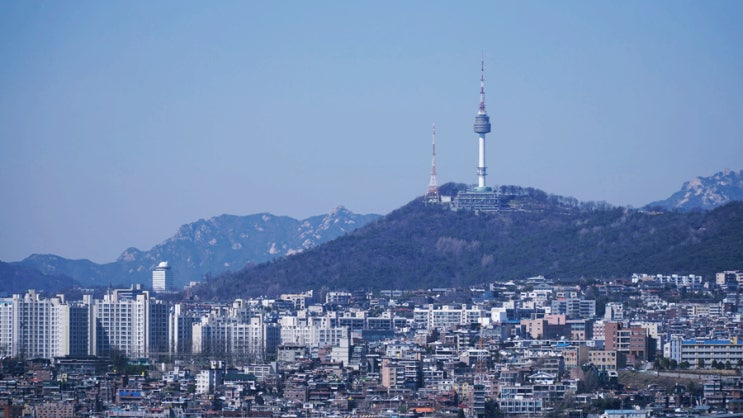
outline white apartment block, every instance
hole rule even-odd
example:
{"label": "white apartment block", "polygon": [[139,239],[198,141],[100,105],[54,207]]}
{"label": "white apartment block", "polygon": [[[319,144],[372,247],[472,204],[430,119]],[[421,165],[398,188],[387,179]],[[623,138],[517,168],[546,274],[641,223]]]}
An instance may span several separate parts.
{"label": "white apartment block", "polygon": [[564,314],[570,318],[592,318],[596,316],[596,301],[591,299],[565,298],[558,298],[551,301],[551,314]]}
{"label": "white apartment block", "polygon": [[105,355],[114,350],[119,350],[128,356],[146,356],[152,353],[164,353],[168,351],[168,312],[167,305],[150,297],[149,292],[133,289],[118,289],[104,296],[104,300],[96,300],[93,306],[93,316],[94,320],[92,338],[93,355]]}
{"label": "white apartment block", "polygon": [[217,385],[221,383],[223,372],[218,369],[207,369],[199,372],[196,377],[196,394],[208,394],[213,392],[217,386]]}
{"label": "white apartment block", "polygon": [[325,303],[330,304],[347,305],[350,303],[352,295],[348,292],[327,292],[325,299]]}
{"label": "white apartment block", "polygon": [[469,308],[465,305],[461,305],[459,308],[446,305],[437,308],[433,304],[429,304],[427,308],[414,308],[414,323],[417,328],[431,330],[435,329],[444,330],[452,329],[463,325],[478,324],[483,313],[479,308]]}
{"label": "white apartment block", "polygon": [[168,319],[168,330],[169,334],[168,341],[168,351],[172,354],[187,354],[192,352],[193,338],[193,325],[200,320],[195,315],[188,313],[183,305],[179,303],[171,307]]}
{"label": "white apartment block", "polygon": [[24,295],[13,295],[12,300],[12,323],[11,327],[12,341],[10,355],[31,358],[49,358],[66,355],[66,345],[64,338],[68,332],[69,322],[69,315],[66,311],[66,306],[62,297],[57,297],[49,299],[42,299],[34,290],[30,290]]}
{"label": "white apartment block", "polygon": [[0,300],[0,355],[5,356],[10,355],[13,351],[13,302],[12,298],[4,298]]}
{"label": "white apartment block", "polygon": [[287,301],[293,304],[295,309],[300,310],[305,309],[308,300],[311,300],[313,297],[313,290],[309,290],[309,291],[301,293],[295,294],[280,294],[280,300]]}
{"label": "white apartment block", "polygon": [[296,326],[284,326],[282,325],[280,329],[280,340],[282,344],[296,345],[312,347],[316,347],[339,346],[341,339],[346,338],[349,332],[348,327],[322,327],[298,325]]}
{"label": "white apartment block", "polygon": [[275,354],[279,341],[278,327],[274,324],[265,324],[261,316],[256,316],[245,322],[236,318],[215,316],[208,316],[193,324],[192,331],[192,353],[197,354],[201,353],[237,356],[256,361],[262,361],[269,355]]}
{"label": "white apartment block", "polygon": [[705,340],[701,339],[693,339],[685,340],[679,337],[674,336],[669,343],[668,352],[671,358],[675,360],[679,363],[686,361],[692,368],[697,367],[703,363],[705,367],[709,367],[713,361],[720,363],[730,362],[733,366],[737,365],[739,361],[743,361],[743,341],[739,341],[736,337],[729,339]]}
{"label": "white apartment block", "polygon": [[[634,273],[631,278],[632,283],[639,283],[645,281],[654,281],[663,284],[672,284],[677,287],[699,287],[703,286],[703,277],[701,276],[692,274],[688,275],[682,275],[674,274],[668,275],[658,274],[654,275],[640,274]],[[720,276],[718,272],[718,281]],[[724,282],[724,275],[723,280]]]}
{"label": "white apartment block", "polygon": [[67,304],[62,296],[44,299],[33,290],[29,290],[25,295],[16,294],[12,298],[0,299],[0,353],[4,355],[21,356],[29,358],[49,358],[68,355],[86,355],[90,353],[90,334],[89,319],[92,315],[89,304],[90,296],[85,297],[88,302]]}

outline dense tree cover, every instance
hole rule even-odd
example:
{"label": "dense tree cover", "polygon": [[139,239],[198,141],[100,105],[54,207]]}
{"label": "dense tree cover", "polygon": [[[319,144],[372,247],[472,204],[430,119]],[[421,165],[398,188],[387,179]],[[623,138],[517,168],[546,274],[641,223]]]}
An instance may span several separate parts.
{"label": "dense tree cover", "polygon": [[67,276],[56,274],[44,274],[37,270],[23,266],[2,262],[0,260],[0,278],[3,278],[0,288],[7,295],[18,293],[23,294],[29,289],[36,289],[41,293],[53,294],[76,284],[76,281]]}
{"label": "dense tree cover", "polygon": [[282,292],[312,289],[412,289],[438,287],[459,287],[505,279],[520,279],[541,274],[553,278],[609,278],[626,277],[634,272],[659,273],[700,274],[708,277],[718,271],[742,268],[743,260],[740,245],[743,241],[743,203],[735,202],[709,212],[681,213],[644,211],[598,204],[581,204],[574,200],[550,196],[538,191],[525,189],[523,194],[509,204],[518,210],[491,213],[455,212],[439,206],[427,206],[419,199],[362,228],[307,252],[213,278],[194,291],[202,298],[230,298],[255,295],[275,296]]}

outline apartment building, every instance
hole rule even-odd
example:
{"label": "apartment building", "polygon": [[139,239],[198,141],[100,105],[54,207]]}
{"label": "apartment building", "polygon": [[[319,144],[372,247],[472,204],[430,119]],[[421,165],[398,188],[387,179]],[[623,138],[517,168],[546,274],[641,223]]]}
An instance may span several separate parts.
{"label": "apartment building", "polygon": [[117,289],[110,292],[101,300],[96,300],[93,304],[92,339],[93,355],[106,355],[113,350],[120,350],[128,356],[145,356],[152,353],[168,353],[168,307],[162,302],[151,297],[148,291],[142,290],[138,286],[127,289]]}
{"label": "apartment building", "polygon": [[684,362],[688,362],[691,367],[709,367],[713,362],[724,363],[730,362],[731,365],[737,365],[739,361],[743,361],[743,342],[736,337],[728,339],[689,339],[685,340],[675,335],[669,342],[670,348],[668,351],[672,358],[679,363]]}
{"label": "apartment building", "polygon": [[425,308],[414,308],[414,323],[417,328],[431,330],[435,329],[442,330],[447,330],[455,328],[461,325],[467,325],[479,323],[480,319],[483,315],[482,311],[478,308],[468,308],[466,304],[458,307],[448,305],[436,306],[430,304]]}

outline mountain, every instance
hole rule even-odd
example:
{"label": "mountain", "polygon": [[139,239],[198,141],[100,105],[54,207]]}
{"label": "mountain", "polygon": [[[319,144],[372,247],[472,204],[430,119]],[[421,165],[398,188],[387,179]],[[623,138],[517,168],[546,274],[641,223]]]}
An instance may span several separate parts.
{"label": "mountain", "polygon": [[282,292],[331,289],[412,289],[438,287],[460,287],[502,279],[520,279],[540,274],[555,278],[601,277],[606,278],[628,277],[632,272],[698,274],[708,277],[718,271],[743,268],[743,258],[740,245],[743,240],[743,202],[734,202],[709,212],[656,212],[589,204],[574,205],[567,200],[537,191],[531,191],[520,198],[522,207],[531,209],[492,213],[454,212],[439,206],[427,206],[417,199],[379,220],[342,237],[293,257],[259,265],[211,279],[192,292],[205,299],[258,295],[275,296]]}
{"label": "mountain", "polygon": [[681,189],[666,199],[650,203],[645,207],[658,209],[679,211],[683,212],[705,210],[710,210],[733,201],[743,201],[743,171],[726,170],[709,177],[697,177],[684,183]]}
{"label": "mountain", "polygon": [[52,255],[33,255],[15,264],[47,274],[65,275],[74,278],[86,286],[128,285],[135,282],[149,285],[153,268],[161,261],[168,261],[173,271],[177,287],[234,269],[238,270],[250,264],[256,264],[305,251],[349,232],[380,217],[373,214],[365,215],[355,214],[341,206],[324,215],[314,216],[303,220],[263,213],[245,216],[223,215],[181,226],[175,235],[147,251],[129,248],[113,263],[97,264],[87,260],[70,260]]}
{"label": "mountain", "polygon": [[2,277],[2,285],[0,291],[0,296],[6,297],[18,293],[23,293],[29,289],[34,289],[52,294],[71,287],[77,283],[68,276],[49,274],[51,275],[44,274],[37,270],[19,265],[0,261],[0,277]]}

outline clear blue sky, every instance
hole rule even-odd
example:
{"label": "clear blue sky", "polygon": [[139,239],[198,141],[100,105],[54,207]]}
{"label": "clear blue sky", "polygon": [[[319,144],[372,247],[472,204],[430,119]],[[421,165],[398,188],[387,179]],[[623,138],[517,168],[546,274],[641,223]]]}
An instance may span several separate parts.
{"label": "clear blue sky", "polygon": [[0,261],[16,261],[38,252],[108,263],[130,245],[145,250],[172,236],[180,225],[225,213],[239,215],[265,212],[305,219],[342,204],[354,212],[386,214],[424,193],[429,180],[431,124],[437,123],[438,182],[476,182],[477,140],[472,128],[478,100],[481,52],[486,56],[486,100],[494,131],[487,137],[488,185],[512,184],[539,188],[555,194],[636,207],[670,195],[691,178],[743,165],[743,1],[529,1],[525,2],[353,1],[14,1],[0,1]]}

